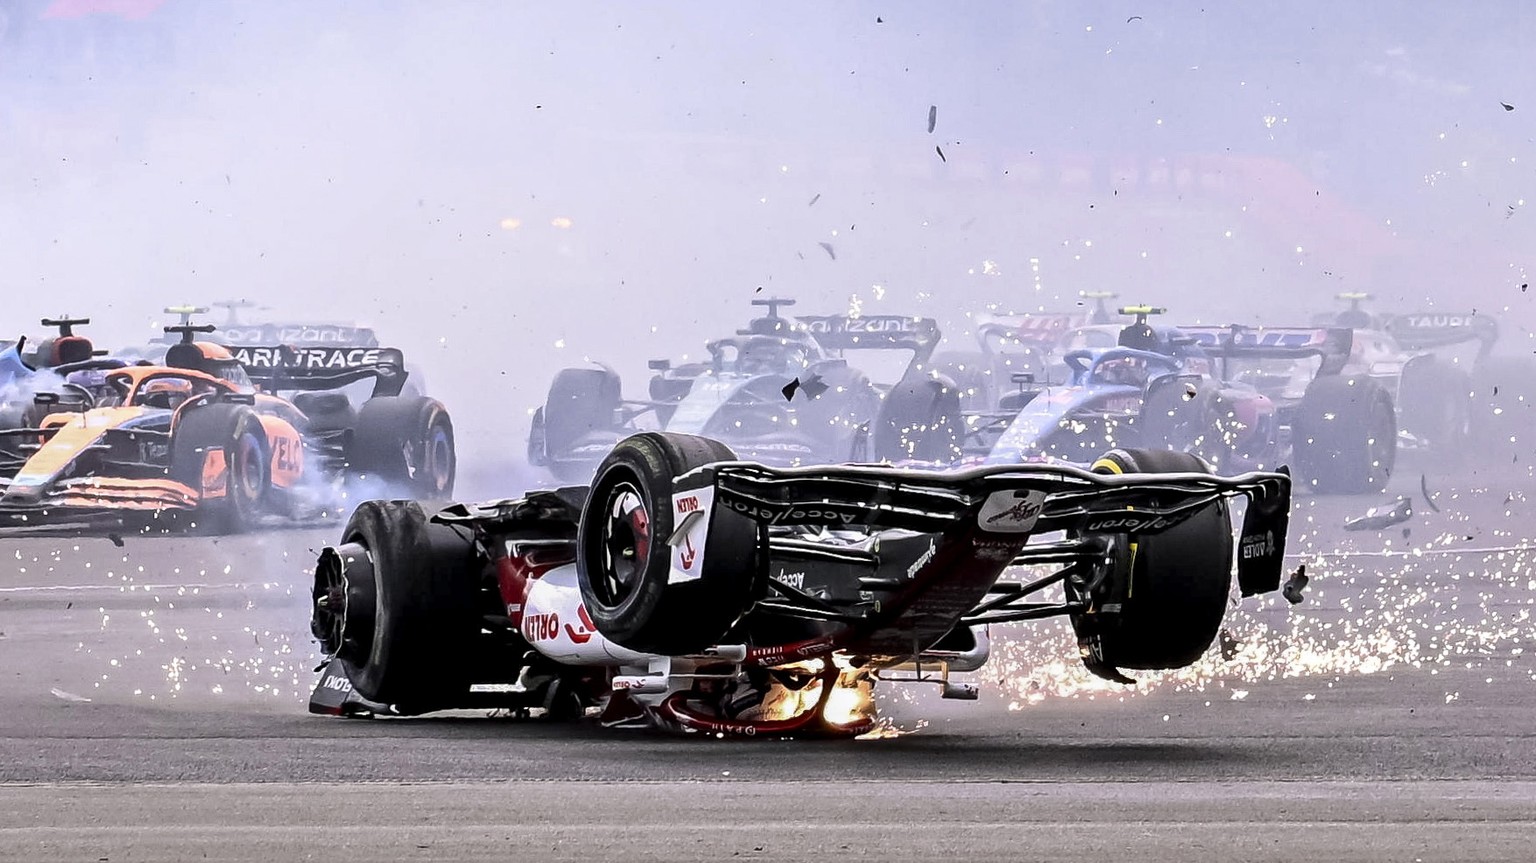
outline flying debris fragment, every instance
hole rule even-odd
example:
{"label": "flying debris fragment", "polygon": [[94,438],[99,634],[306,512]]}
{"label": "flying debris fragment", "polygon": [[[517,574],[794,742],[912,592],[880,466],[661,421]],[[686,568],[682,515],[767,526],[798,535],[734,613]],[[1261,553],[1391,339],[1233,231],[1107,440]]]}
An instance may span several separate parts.
{"label": "flying debris fragment", "polygon": [[947,159],[941,147],[937,146],[936,145],[935,149],[938,155],[943,162],[947,163]]}
{"label": "flying debris fragment", "polygon": [[933,133],[936,127],[937,110],[937,106],[930,106],[928,114],[927,125],[927,130],[929,134]]}
{"label": "flying debris fragment", "polygon": [[1346,520],[1344,529],[1350,531],[1381,530],[1403,522],[1412,517],[1413,513],[1411,498],[1399,497],[1392,505],[1369,508],[1364,515]]}
{"label": "flying debris fragment", "polygon": [[828,242],[818,242],[818,244],[829,256],[834,262],[837,258],[834,247]]}
{"label": "flying debris fragment", "polygon": [[1224,662],[1231,662],[1236,658],[1242,646],[1242,642],[1228,629],[1224,628],[1219,632],[1219,640],[1220,654]]}
{"label": "flying debris fragment", "polygon": [[1421,474],[1421,492],[1426,503],[1432,511],[1439,513],[1440,511],[1438,507],[1433,500],[1427,486],[1427,475]]}
{"label": "flying debris fragment", "polygon": [[1501,106],[1502,106],[1506,112],[1510,112],[1514,110],[1514,106],[1510,104],[1500,102]]}
{"label": "flying debris fragment", "polygon": [[786,400],[791,400],[797,391],[803,392],[808,399],[816,398],[830,388],[823,381],[822,377],[818,374],[812,374],[803,382],[797,377],[781,389]]}
{"label": "flying debris fragment", "polygon": [[1297,569],[1287,580],[1283,588],[1283,595],[1288,602],[1294,605],[1301,603],[1304,599],[1303,592],[1309,583],[1309,579],[1305,572],[1305,565],[1301,564]]}

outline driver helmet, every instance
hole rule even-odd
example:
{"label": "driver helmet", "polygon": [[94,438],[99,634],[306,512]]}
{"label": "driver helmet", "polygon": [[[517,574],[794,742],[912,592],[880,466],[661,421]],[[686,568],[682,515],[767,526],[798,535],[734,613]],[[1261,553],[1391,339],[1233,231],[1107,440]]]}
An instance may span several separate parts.
{"label": "driver helmet", "polygon": [[[780,371],[789,366],[795,347],[776,337],[763,336],[750,339],[742,347],[738,360],[738,369],[744,373],[759,374]],[[799,347],[799,353],[803,361],[805,351]]]}
{"label": "driver helmet", "polygon": [[192,386],[189,381],[179,378],[157,378],[146,382],[140,390],[137,400],[143,405],[175,410],[192,395]]}
{"label": "driver helmet", "polygon": [[69,373],[65,378],[65,382],[82,388],[92,395],[94,404],[98,406],[115,402],[115,390],[108,382],[106,369],[87,369]]}
{"label": "driver helmet", "polygon": [[1139,322],[1124,327],[1119,334],[1118,342],[1119,346],[1144,351],[1161,351],[1161,344],[1156,332],[1150,325],[1144,322]]}
{"label": "driver helmet", "polygon": [[1336,324],[1341,327],[1346,327],[1356,329],[1370,329],[1373,321],[1369,312],[1356,308],[1341,311],[1336,318]]}
{"label": "driver helmet", "polygon": [[1099,365],[1095,373],[1101,380],[1113,384],[1133,386],[1145,386],[1149,378],[1149,372],[1146,360],[1140,357],[1126,356],[1114,358]]}

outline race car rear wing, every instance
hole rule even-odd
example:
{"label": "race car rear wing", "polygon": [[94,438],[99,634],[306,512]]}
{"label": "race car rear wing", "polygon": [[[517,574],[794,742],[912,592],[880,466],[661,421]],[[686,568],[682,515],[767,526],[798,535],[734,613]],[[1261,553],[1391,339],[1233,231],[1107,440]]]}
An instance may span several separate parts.
{"label": "race car rear wing", "polygon": [[826,316],[797,316],[797,320],[823,348],[829,351],[842,351],[856,349],[889,349],[914,351],[914,364],[926,363],[941,338],[936,319],[893,315],[831,315]]}
{"label": "race car rear wing", "polygon": [[228,349],[254,383],[268,390],[290,390],[319,391],[335,389],[370,378],[375,381],[373,396],[398,396],[407,378],[402,353],[399,349],[361,346],[229,345]]}
{"label": "race car rear wing", "polygon": [[1204,326],[1179,326],[1180,331],[1209,356],[1227,358],[1239,357],[1290,358],[1317,356],[1323,358],[1318,375],[1339,374],[1349,359],[1353,346],[1353,329],[1337,327],[1251,327],[1232,325],[1224,327]]}
{"label": "race car rear wing", "polygon": [[1381,326],[1407,351],[1423,351],[1475,341],[1480,342],[1480,352],[1487,355],[1498,337],[1498,327],[1495,318],[1475,313],[1417,312],[1385,316]]}
{"label": "race car rear wing", "polygon": [[1012,315],[995,315],[977,316],[976,336],[984,348],[989,347],[988,338],[992,337],[1014,341],[1028,347],[1042,349],[1054,346],[1068,330],[1088,324],[1089,316],[1081,313],[1028,313]]}
{"label": "race car rear wing", "polygon": [[[676,479],[674,498],[713,487],[713,506],[720,506],[767,526],[800,525],[833,529],[894,528],[926,533],[952,533],[960,529],[982,535],[1017,536],[1067,530],[1087,534],[1153,534],[1173,527],[1220,498],[1240,495],[1248,498],[1239,544],[1238,575],[1244,596],[1279,588],[1290,507],[1291,481],[1288,472],[1254,472],[1225,478],[1206,473],[1100,474],[1062,464],[1001,465],[940,472],[905,470],[882,466],[839,466],[775,469],[753,463],[733,462],[705,466]],[[679,534],[689,529],[685,520],[676,527]]]}

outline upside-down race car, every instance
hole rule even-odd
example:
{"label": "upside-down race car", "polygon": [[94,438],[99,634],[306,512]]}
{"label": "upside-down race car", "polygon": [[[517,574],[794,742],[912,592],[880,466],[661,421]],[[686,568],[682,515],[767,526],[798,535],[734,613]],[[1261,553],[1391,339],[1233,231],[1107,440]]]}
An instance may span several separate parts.
{"label": "upside-down race car", "polygon": [[[976,689],[949,675],[979,669],[989,658],[988,625],[1068,615],[1088,669],[1124,683],[1124,669],[1173,669],[1195,662],[1213,642],[1229,603],[1235,550],[1226,497],[1247,497],[1235,568],[1243,596],[1279,588],[1291,495],[1284,472],[1215,477],[1194,456],[1166,451],[1110,450],[1089,469],[1053,464],[997,466],[942,472],[863,466],[778,468],[738,461],[724,444],[695,436],[650,432],[626,438],[602,461],[593,484],[487,503],[453,505],[431,516],[415,502],[367,501],[354,512],[337,545],[323,550],[316,565],[311,628],[329,657],[312,696],[311,711],[330,714],[415,714],[451,708],[500,707],[571,717],[601,710],[605,725],[650,724],[689,731],[750,736],[862,732],[873,722],[872,689],[879,680],[939,683],[946,697],[976,698]],[[1019,580],[1004,574],[1015,563],[1050,568]],[[1035,595],[1058,584],[1064,598],[1048,602]]]}
{"label": "upside-down race car", "polygon": [[[185,325],[166,329],[183,337],[167,351],[166,366],[138,365],[104,369],[104,387],[95,391],[67,382],[55,392],[38,393],[25,427],[0,430],[0,516],[30,524],[143,514],[193,513],[197,524],[216,530],[244,530],[265,514],[299,514],[324,484],[356,476],[372,477],[423,497],[451,495],[454,467],[452,428],[446,409],[432,399],[398,396],[403,376],[398,352],[390,349],[297,349],[278,346],[231,348],[192,339],[213,327]],[[374,397],[355,410],[332,387],[370,378],[375,381]],[[307,390],[290,401],[269,394],[280,389]]]}

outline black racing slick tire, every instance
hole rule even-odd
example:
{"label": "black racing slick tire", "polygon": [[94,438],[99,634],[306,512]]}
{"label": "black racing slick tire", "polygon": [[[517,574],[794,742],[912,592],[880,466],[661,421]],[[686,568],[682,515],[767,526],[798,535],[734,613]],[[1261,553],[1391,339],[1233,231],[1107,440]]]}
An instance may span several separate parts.
{"label": "black racing slick tire", "polygon": [[322,553],[316,567],[312,629],[325,651],[346,661],[352,669],[352,684],[364,698],[394,706],[404,714],[459,707],[468,691],[475,641],[480,634],[479,595],[480,568],[468,531],[431,522],[417,502],[371,500],[358,505],[344,529],[341,544]]}
{"label": "black racing slick tire", "polygon": [[613,440],[620,435],[617,418],[622,402],[621,381],[616,373],[606,368],[566,368],[557,373],[551,385],[542,411],[544,442],[544,463],[559,480],[572,482],[583,481],[591,476],[592,461],[574,457],[576,449],[602,439]]}
{"label": "black racing slick tire", "polygon": [[1137,423],[1142,429],[1140,440],[1145,448],[1170,450],[1196,454],[1220,471],[1232,463],[1236,435],[1233,429],[1232,408],[1222,396],[1219,387],[1208,382],[1195,385],[1183,380],[1171,380],[1154,387],[1145,400]]}
{"label": "black racing slick tire", "polygon": [[1433,356],[1422,356],[1409,361],[1403,370],[1399,391],[1399,413],[1404,430],[1427,442],[1430,451],[1437,461],[1459,459],[1465,455],[1470,441],[1473,384],[1470,374]]}
{"label": "black racing slick tire", "polygon": [[257,523],[266,507],[271,485],[271,459],[266,434],[258,416],[249,406],[236,403],[215,402],[191,407],[183,412],[173,429],[170,459],[170,477],[199,493],[201,497],[195,517],[196,526],[204,533],[238,533],[249,529]]}
{"label": "black racing slick tire", "polygon": [[947,464],[959,458],[963,441],[959,390],[949,379],[940,377],[909,376],[896,384],[885,396],[871,434],[871,454],[874,460],[896,462],[911,460]]}
{"label": "black racing slick tire", "polygon": [[1309,383],[1293,421],[1292,444],[1302,483],[1317,493],[1356,494],[1380,491],[1384,488],[1394,468],[1397,448],[1397,427],[1391,396],[1381,384],[1366,376],[1322,376]]}
{"label": "black racing slick tire", "polygon": [[[1119,604],[1118,613],[1108,614],[1101,597],[1095,597],[1095,611],[1074,618],[1074,623],[1084,632],[1084,617],[1099,617],[1087,627],[1095,633],[1103,662],[1112,668],[1152,670],[1186,667],[1199,659],[1215,639],[1225,613],[1230,592],[1233,545],[1230,519],[1225,501],[1217,500],[1171,528],[1155,533],[1113,537],[1120,564],[1104,587]],[[1091,466],[1095,473],[1207,473],[1205,465],[1193,454],[1161,450],[1111,450]]]}
{"label": "black racing slick tire", "polygon": [[444,500],[452,495],[456,474],[456,450],[452,422],[446,408],[434,399],[418,396],[382,397],[371,398],[360,407],[347,452],[349,469],[353,472],[377,477],[410,495],[428,500]]}
{"label": "black racing slick tire", "polygon": [[966,352],[946,352],[935,356],[927,363],[928,368],[953,381],[959,394],[963,409],[969,411],[987,411],[996,409],[992,393],[1007,388],[1009,380],[994,381],[992,369],[985,354]]}
{"label": "black racing slick tire", "polygon": [[868,429],[878,413],[881,405],[880,395],[866,375],[845,365],[839,365],[821,370],[811,369],[805,376],[816,375],[824,388],[812,396],[800,391],[790,400],[795,409],[796,428],[802,434],[808,435],[817,445],[819,458],[828,462],[854,462],[866,459]]}
{"label": "black racing slick tire", "polygon": [[[607,638],[631,650],[661,655],[693,654],[718,643],[754,602],[766,581],[757,523],[718,504],[711,509],[704,548],[674,547],[669,543],[677,524],[673,501],[675,478],[702,465],[735,459],[729,447],[710,439],[673,433],[645,432],[621,440],[599,466],[580,519],[578,538],[578,575],[583,601],[597,629]],[[696,571],[687,578],[673,578],[673,554],[703,554]]]}

